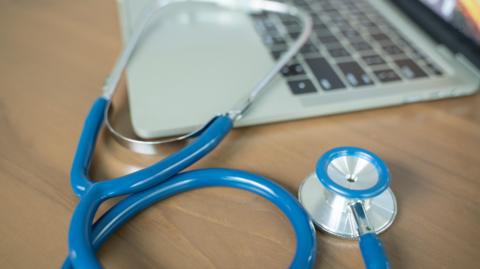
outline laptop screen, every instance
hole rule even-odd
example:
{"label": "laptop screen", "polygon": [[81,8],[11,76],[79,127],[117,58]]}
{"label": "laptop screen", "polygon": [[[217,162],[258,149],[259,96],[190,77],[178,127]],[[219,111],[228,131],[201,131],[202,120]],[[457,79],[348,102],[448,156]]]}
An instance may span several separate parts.
{"label": "laptop screen", "polygon": [[478,45],[480,45],[480,0],[419,0],[423,3],[444,20],[450,24],[472,40]]}

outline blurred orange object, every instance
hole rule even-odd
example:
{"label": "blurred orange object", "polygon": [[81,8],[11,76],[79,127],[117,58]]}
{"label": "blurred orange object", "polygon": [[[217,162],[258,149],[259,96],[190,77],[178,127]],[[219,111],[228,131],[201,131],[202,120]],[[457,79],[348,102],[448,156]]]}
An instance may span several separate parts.
{"label": "blurred orange object", "polygon": [[476,30],[480,32],[480,2],[477,0],[459,0],[459,7],[464,15],[471,21]]}

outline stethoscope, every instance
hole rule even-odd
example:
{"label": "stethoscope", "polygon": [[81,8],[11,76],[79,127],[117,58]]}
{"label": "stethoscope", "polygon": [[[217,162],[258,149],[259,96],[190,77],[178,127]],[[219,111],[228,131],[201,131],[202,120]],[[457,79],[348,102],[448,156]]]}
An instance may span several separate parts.
{"label": "stethoscope", "polygon": [[[243,189],[264,197],[275,205],[286,215],[294,229],[297,244],[295,254],[289,268],[312,268],[315,262],[316,252],[316,235],[310,217],[318,224],[315,217],[316,207],[312,210],[304,203],[309,215],[294,196],[273,181],[251,173],[229,169],[202,169],[180,172],[193,164],[211,151],[219,144],[232,128],[234,122],[240,119],[281,69],[300,49],[309,37],[312,27],[312,20],[308,14],[293,6],[272,1],[254,0],[247,1],[223,0],[156,0],[145,12],[114,67],[103,88],[103,95],[94,102],[85,121],[71,169],[71,182],[74,193],[81,198],[72,216],[68,238],[70,254],[61,268],[103,268],[95,254],[96,250],[118,229],[131,218],[154,203],[183,192],[199,188],[218,186]],[[300,21],[303,29],[300,35],[274,66],[254,88],[245,99],[231,110],[217,115],[205,125],[192,133],[175,138],[153,141],[144,141],[128,138],[113,128],[109,121],[111,98],[116,90],[124,70],[149,24],[156,13],[163,8],[176,3],[196,2],[216,5],[220,7],[252,13],[265,12],[273,12],[296,16]],[[158,146],[170,142],[190,139],[185,147],[154,164],[141,170],[117,178],[95,182],[89,179],[88,172],[97,137],[104,123],[118,141],[135,151],[145,153],[153,153],[158,151]],[[99,207],[105,200],[121,196],[127,196],[111,208],[93,224],[94,217]],[[359,213],[368,211],[367,206],[358,199],[353,199],[363,205]],[[374,260],[385,259],[384,264],[388,265],[385,256],[376,255]],[[361,248],[368,253],[371,245]],[[301,202],[306,201],[301,194]],[[360,244],[364,237],[362,232]],[[379,253],[376,249],[373,253]]]}
{"label": "stethoscope", "polygon": [[317,227],[326,232],[342,238],[359,239],[359,244],[366,268],[391,268],[381,242],[376,234],[386,230],[393,222],[397,213],[396,199],[389,187],[390,181],[390,175],[388,167],[378,156],[367,150],[354,147],[339,147],[326,152],[317,162],[315,172],[307,177],[299,189],[299,200]]}

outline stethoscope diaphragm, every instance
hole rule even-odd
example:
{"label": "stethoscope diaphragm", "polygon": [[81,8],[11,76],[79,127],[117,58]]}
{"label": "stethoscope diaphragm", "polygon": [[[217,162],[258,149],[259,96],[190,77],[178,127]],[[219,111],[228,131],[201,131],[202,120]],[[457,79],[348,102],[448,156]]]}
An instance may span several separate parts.
{"label": "stethoscope diaphragm", "polygon": [[363,206],[367,218],[375,233],[380,233],[386,230],[394,221],[397,211],[396,198],[389,187],[390,177],[388,168],[380,158],[371,152],[363,149],[352,147],[338,147],[327,152],[317,161],[316,171],[307,177],[299,188],[299,200],[310,216],[313,222],[318,228],[331,234],[344,238],[355,239],[359,237],[358,226],[351,208],[352,204],[360,202]]}

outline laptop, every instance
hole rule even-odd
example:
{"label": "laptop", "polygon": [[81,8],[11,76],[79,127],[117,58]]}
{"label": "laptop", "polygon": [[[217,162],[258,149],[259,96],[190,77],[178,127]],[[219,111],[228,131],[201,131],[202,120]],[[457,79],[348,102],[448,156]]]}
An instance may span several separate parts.
{"label": "laptop", "polygon": [[[310,13],[314,20],[313,34],[297,56],[280,73],[243,119],[236,122],[236,126],[246,126],[369,109],[474,94],[480,87],[480,11],[478,2],[445,0],[281,0],[302,8]],[[187,133],[198,128],[218,113],[227,111],[247,95],[250,90],[266,73],[301,31],[299,23],[294,17],[269,13],[252,15],[197,3],[183,3],[162,10],[154,20],[127,70],[128,96],[133,131],[140,137],[147,139]],[[119,10],[124,41],[128,38],[141,12],[150,0],[119,0]]]}

